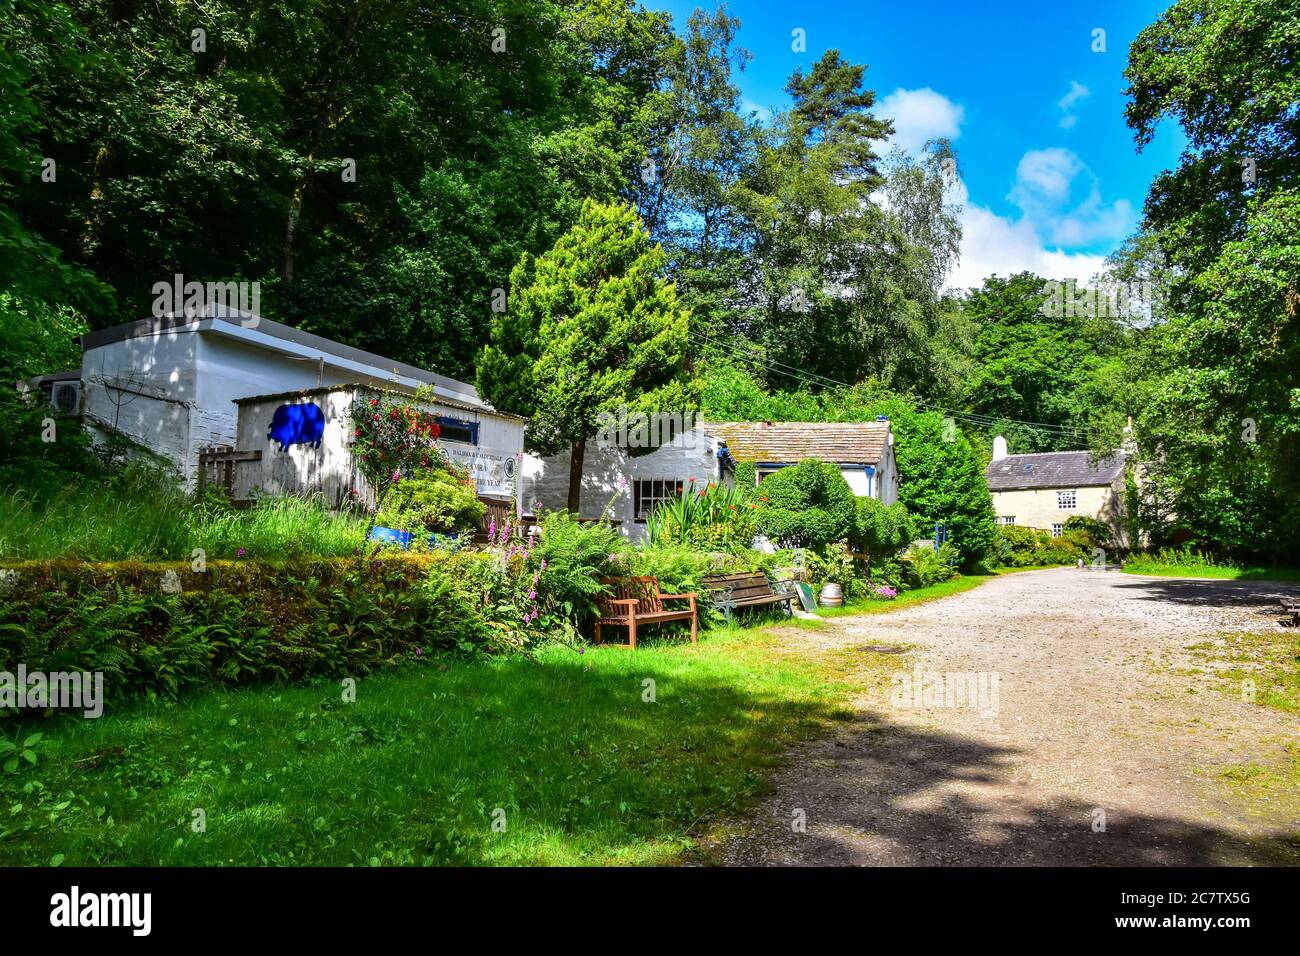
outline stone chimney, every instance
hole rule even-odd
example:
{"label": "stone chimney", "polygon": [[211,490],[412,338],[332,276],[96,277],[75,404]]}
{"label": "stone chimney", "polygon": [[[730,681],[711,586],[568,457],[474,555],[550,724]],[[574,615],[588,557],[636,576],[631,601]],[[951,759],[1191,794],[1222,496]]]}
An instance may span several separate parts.
{"label": "stone chimney", "polygon": [[1007,442],[1004,436],[998,435],[994,440],[992,446],[992,460],[995,461],[1002,459],[1008,456],[1008,451]]}

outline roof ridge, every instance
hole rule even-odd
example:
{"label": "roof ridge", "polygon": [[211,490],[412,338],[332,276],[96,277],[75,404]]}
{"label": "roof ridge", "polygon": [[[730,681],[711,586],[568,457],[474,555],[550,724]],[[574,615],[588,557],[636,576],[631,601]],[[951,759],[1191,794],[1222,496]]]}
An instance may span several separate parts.
{"label": "roof ridge", "polygon": [[[1072,454],[1087,454],[1091,455],[1091,450],[1085,449],[1078,450],[1069,450],[1048,452],[1026,453],[1010,453],[998,459],[992,459],[991,463],[1004,460],[1011,458],[1036,457],[1049,455]],[[1109,452],[1107,457],[1119,453],[1123,453],[1123,449],[1114,449]]]}

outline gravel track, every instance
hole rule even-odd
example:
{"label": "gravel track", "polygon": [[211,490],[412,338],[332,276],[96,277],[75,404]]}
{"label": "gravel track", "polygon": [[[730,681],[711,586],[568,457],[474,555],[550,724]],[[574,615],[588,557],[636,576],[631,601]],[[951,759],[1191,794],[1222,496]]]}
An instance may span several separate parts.
{"label": "gravel track", "polygon": [[[1295,772],[1300,763],[1300,722],[1294,715],[1258,706],[1216,688],[1208,674],[1194,672],[1187,646],[1226,630],[1268,631],[1279,627],[1272,604],[1293,585],[1157,578],[1066,568],[1006,575],[952,597],[887,614],[838,619],[818,631],[789,629],[782,640],[806,654],[861,653],[864,665],[855,669],[855,717],[824,737],[795,747],[771,794],[752,816],[731,826],[711,849],[720,861],[735,865],[912,865],[1235,864],[1300,863],[1300,794]],[[900,706],[894,675],[919,668],[925,674],[967,671],[997,676],[996,715],[968,706]],[[1224,771],[1249,766],[1264,768],[1238,785]],[[878,648],[909,647],[883,664]]]}

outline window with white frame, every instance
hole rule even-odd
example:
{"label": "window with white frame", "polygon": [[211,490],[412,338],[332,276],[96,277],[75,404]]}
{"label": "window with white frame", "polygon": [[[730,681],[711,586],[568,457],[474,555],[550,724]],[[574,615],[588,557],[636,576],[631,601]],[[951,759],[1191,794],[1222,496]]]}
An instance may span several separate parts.
{"label": "window with white frame", "polygon": [[1055,523],[1051,525],[1051,538],[1057,538],[1062,536],[1064,527],[1062,523]]}
{"label": "window with white frame", "polygon": [[1015,516],[1001,516],[1001,523],[1004,525],[1015,525]]}
{"label": "window with white frame", "polygon": [[634,498],[634,514],[636,522],[644,522],[652,509],[660,503],[678,496],[685,483],[678,479],[636,479],[633,484]]}
{"label": "window with white frame", "polygon": [[1058,509],[1063,510],[1074,510],[1077,506],[1077,493],[1074,489],[1069,491],[1057,491]]}

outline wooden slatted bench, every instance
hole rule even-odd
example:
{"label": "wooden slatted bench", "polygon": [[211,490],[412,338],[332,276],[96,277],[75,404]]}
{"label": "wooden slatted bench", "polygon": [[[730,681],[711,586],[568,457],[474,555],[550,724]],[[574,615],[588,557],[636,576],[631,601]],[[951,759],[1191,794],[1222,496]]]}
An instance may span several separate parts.
{"label": "wooden slatted bench", "polygon": [[[657,578],[647,576],[602,580],[612,591],[611,596],[598,598],[600,612],[595,624],[595,643],[602,644],[602,626],[624,626],[628,628],[630,649],[636,649],[638,625],[657,624],[677,620],[690,620],[691,626],[690,636],[693,644],[698,642],[697,594],[661,594]],[[689,602],[688,609],[665,609],[663,601],[684,600]]]}
{"label": "wooden slatted bench", "polygon": [[704,581],[715,609],[722,611],[726,620],[730,622],[732,612],[743,608],[765,606],[784,603],[788,612],[793,614],[792,603],[797,596],[792,589],[775,590],[765,573],[760,572],[740,572],[707,576]]}
{"label": "wooden slatted bench", "polygon": [[1300,627],[1300,598],[1284,598],[1281,602],[1281,606],[1284,612],[1290,615],[1290,626],[1295,627]]}

